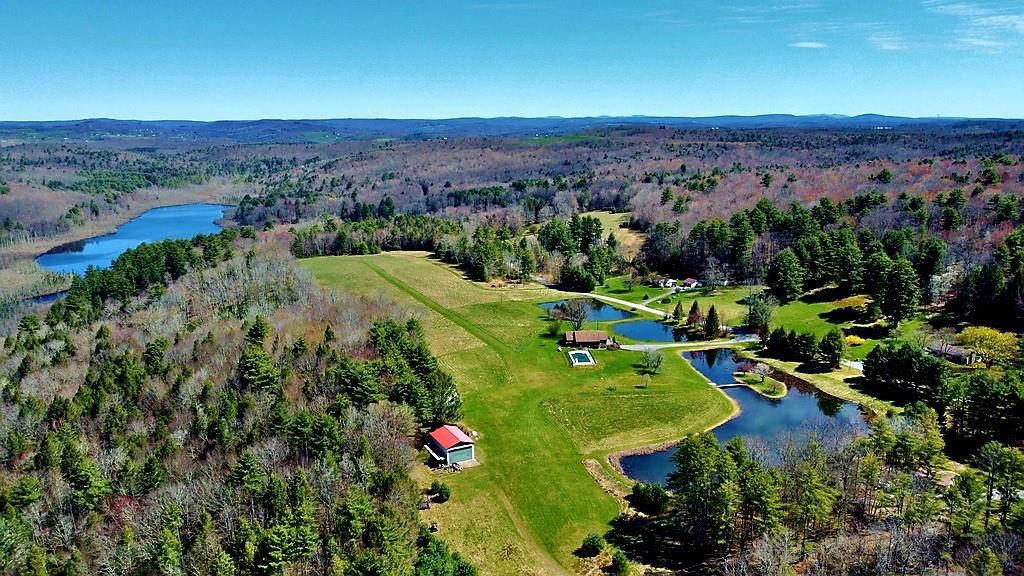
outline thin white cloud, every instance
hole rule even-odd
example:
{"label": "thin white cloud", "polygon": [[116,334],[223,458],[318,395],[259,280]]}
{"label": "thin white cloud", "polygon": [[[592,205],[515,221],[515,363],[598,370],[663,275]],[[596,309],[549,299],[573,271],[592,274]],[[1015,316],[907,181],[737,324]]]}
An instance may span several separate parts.
{"label": "thin white cloud", "polygon": [[987,2],[970,2],[943,0],[923,0],[923,5],[935,13],[950,16],[958,21],[950,46],[955,48],[975,50],[990,53],[999,53],[1024,41],[1024,11],[1019,1],[991,0]]}
{"label": "thin white cloud", "polygon": [[815,41],[801,41],[792,43],[789,46],[793,48],[804,49],[824,49],[828,48],[828,45],[824,43]]}
{"label": "thin white cloud", "polygon": [[905,40],[897,34],[890,32],[879,32],[873,34],[868,37],[868,42],[877,49],[885,51],[903,51],[909,49]]}

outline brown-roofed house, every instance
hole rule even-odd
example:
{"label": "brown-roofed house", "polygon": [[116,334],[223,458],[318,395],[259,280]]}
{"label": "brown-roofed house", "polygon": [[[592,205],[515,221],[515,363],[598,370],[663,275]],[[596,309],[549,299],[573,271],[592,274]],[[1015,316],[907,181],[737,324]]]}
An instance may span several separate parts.
{"label": "brown-roofed house", "polygon": [[949,344],[942,342],[936,342],[927,346],[927,351],[933,355],[944,358],[952,362],[964,365],[970,365],[980,360],[976,352],[966,348]]}
{"label": "brown-roofed house", "polygon": [[614,343],[609,337],[607,332],[599,330],[579,330],[577,331],[569,331],[565,333],[564,340],[565,344],[571,346],[594,347],[605,347],[610,346]]}

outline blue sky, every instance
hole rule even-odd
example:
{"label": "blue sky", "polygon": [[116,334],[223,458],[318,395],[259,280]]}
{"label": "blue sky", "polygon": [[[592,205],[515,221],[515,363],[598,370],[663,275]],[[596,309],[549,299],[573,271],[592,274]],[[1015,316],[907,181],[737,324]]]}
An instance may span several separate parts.
{"label": "blue sky", "polygon": [[1024,0],[723,0],[535,2],[531,1],[201,2],[0,0],[0,120],[25,120],[106,117],[146,119],[220,119],[361,117],[434,118],[464,116],[703,115],[781,113],[878,113],[915,116],[1024,117]]}

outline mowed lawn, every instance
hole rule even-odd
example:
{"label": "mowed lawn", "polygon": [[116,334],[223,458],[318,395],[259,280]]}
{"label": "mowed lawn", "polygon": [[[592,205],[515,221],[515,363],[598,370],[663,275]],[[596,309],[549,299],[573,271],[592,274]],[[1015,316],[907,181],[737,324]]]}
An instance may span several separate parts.
{"label": "mowed lawn", "polygon": [[627,351],[595,351],[595,367],[573,368],[555,339],[545,335],[544,312],[536,304],[561,298],[559,292],[535,286],[496,288],[463,279],[458,271],[427,258],[423,253],[395,253],[368,256],[325,257],[301,261],[324,284],[341,290],[396,298],[424,320],[425,330],[443,366],[454,375],[464,401],[464,425],[478,432],[477,456],[482,466],[454,474],[418,471],[424,483],[438,476],[452,487],[453,499],[424,513],[425,521],[436,521],[445,540],[476,563],[485,574],[545,574],[573,572],[579,561],[572,554],[587,533],[604,533],[621,508],[616,499],[602,489],[583,465],[583,460],[600,460],[615,451],[677,439],[689,432],[707,429],[731,415],[733,406],[725,395],[710,386],[676,354],[666,353],[663,371],[644,389],[634,367],[641,354]]}
{"label": "mowed lawn", "polygon": [[[751,288],[746,286],[717,288],[713,290],[702,289],[686,290],[675,292],[671,289],[654,287],[638,283],[631,288],[626,284],[626,277],[618,276],[607,279],[604,285],[595,288],[595,293],[637,303],[651,299],[647,306],[671,312],[677,303],[681,304],[685,315],[695,300],[705,315],[713,304],[725,323],[731,325],[739,325],[743,323],[748,308],[744,303],[751,292]],[[757,292],[763,288],[757,285],[752,291]],[[661,302],[665,298],[669,299],[667,303]]]}

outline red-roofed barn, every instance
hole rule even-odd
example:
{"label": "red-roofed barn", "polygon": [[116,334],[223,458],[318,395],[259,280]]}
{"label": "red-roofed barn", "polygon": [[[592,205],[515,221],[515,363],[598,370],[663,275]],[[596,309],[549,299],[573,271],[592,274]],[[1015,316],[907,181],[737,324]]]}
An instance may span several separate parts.
{"label": "red-roofed barn", "polygon": [[475,459],[474,444],[472,439],[456,426],[444,425],[430,432],[426,448],[436,460],[449,464],[464,462]]}

